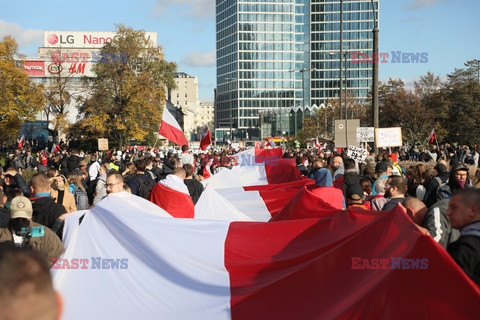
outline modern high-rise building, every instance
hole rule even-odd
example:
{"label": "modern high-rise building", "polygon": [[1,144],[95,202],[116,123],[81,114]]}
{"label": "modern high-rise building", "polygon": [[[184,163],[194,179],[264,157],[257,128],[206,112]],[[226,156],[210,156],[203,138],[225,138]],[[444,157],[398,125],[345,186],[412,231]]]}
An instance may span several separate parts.
{"label": "modern high-rise building", "polygon": [[[253,139],[261,136],[260,128],[267,118],[259,115],[267,113],[275,117],[276,121],[271,125],[270,132],[274,134],[295,134],[302,126],[303,113],[307,116],[312,112],[312,106],[319,106],[340,95],[340,71],[342,74],[342,87],[348,91],[348,95],[359,101],[366,100],[371,87],[372,69],[371,63],[352,61],[352,51],[362,52],[363,56],[372,56],[373,46],[373,9],[371,0],[343,0],[343,62],[340,70],[340,0],[216,0],[216,27],[217,83],[215,107],[215,125],[217,129],[217,140],[225,136],[239,139],[248,136]],[[378,21],[379,0],[373,0]]]}

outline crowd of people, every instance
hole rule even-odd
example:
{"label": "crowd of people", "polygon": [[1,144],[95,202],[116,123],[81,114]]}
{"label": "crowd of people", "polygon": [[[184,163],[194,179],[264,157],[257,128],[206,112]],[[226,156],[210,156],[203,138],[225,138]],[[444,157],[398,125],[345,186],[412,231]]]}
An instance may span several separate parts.
{"label": "crowd of people", "polygon": [[[128,192],[151,201],[168,211],[169,202],[162,202],[160,194],[167,188],[182,193],[190,203],[185,217],[193,217],[194,207],[205,189],[201,181],[239,164],[235,154],[243,150],[229,148],[211,149],[207,151],[191,150],[186,145],[179,149],[160,147],[130,147],[102,152],[85,152],[63,146],[51,152],[44,150],[34,153],[26,146],[20,150],[14,150],[6,156],[5,165],[0,170],[0,242],[9,242],[17,246],[24,246],[25,242],[36,251],[43,255],[50,266],[66,250],[61,242],[65,217],[74,212],[91,208],[111,193]],[[408,216],[421,232],[431,237],[445,249],[475,283],[480,285],[480,192],[479,155],[476,148],[444,145],[420,153],[414,148],[401,148],[386,150],[379,154],[370,153],[363,164],[347,157],[343,149],[331,148],[311,149],[283,148],[283,158],[295,159],[296,167],[305,179],[314,179],[319,192],[340,194],[342,207],[350,210],[387,211],[401,205]],[[27,233],[36,227],[44,227],[44,237],[33,237]],[[28,255],[24,259],[36,260]]]}

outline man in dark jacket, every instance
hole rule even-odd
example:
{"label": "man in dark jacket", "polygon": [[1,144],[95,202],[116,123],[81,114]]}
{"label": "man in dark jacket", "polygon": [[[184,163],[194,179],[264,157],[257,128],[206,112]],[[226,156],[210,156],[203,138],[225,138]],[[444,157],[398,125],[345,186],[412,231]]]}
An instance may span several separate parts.
{"label": "man in dark jacket", "polygon": [[456,229],[452,229],[450,222],[446,214],[448,207],[449,199],[445,199],[438,202],[428,209],[422,201],[414,197],[409,197],[404,200],[402,204],[405,208],[408,215],[416,225],[420,227],[419,229],[423,231],[422,228],[426,229],[436,242],[440,243],[446,249],[447,245],[457,240],[459,236],[459,231]]}
{"label": "man in dark jacket", "polygon": [[388,199],[387,203],[383,206],[382,211],[387,211],[392,209],[398,204],[403,202],[405,198],[406,188],[406,179],[400,176],[395,176],[391,175],[387,180],[385,187],[385,193],[384,197]]}
{"label": "man in dark jacket", "polygon": [[438,201],[443,199],[450,198],[456,190],[468,188],[470,187],[469,172],[468,168],[464,164],[459,164],[454,167],[450,173],[448,182],[437,190],[437,199]]}
{"label": "man in dark jacket", "polygon": [[50,188],[50,179],[45,173],[38,173],[32,176],[31,181],[32,192],[33,192],[31,200],[33,205],[33,213],[32,220],[43,225],[48,227],[53,231],[61,238],[63,226],[63,221],[67,213],[67,211],[63,205],[55,202],[55,199],[51,197],[49,192]]}
{"label": "man in dark jacket", "polygon": [[143,198],[147,199],[148,195],[155,184],[155,182],[150,175],[146,170],[149,160],[145,158],[145,159],[138,160],[135,162],[136,172],[135,176],[131,179],[129,181],[127,185],[130,187],[132,194],[143,197]]}
{"label": "man in dark jacket", "polygon": [[184,181],[184,182],[187,187],[194,204],[195,205],[200,197],[204,189],[203,185],[200,182],[193,178],[193,166],[189,164],[186,164],[182,167],[185,169],[186,173],[186,177]]}
{"label": "man in dark jacket", "polygon": [[345,198],[346,196],[346,191],[348,186],[351,185],[356,185],[360,184],[360,181],[361,177],[357,171],[356,169],[356,165],[355,160],[351,159],[346,159],[344,163],[344,167],[345,171],[343,177],[344,177],[343,182],[343,191]]}
{"label": "man in dark jacket", "polygon": [[448,182],[449,178],[449,173],[448,169],[446,165],[442,163],[438,163],[434,168],[437,172],[437,176],[430,180],[427,184],[424,198],[424,202],[427,207],[431,207],[435,203],[437,202],[437,191],[440,186]]}
{"label": "man in dark jacket", "polygon": [[463,189],[456,192],[450,199],[447,214],[450,220],[452,227],[460,229],[460,238],[456,241],[448,246],[447,250],[452,257],[465,272],[476,284],[480,286],[480,191],[477,189]]}

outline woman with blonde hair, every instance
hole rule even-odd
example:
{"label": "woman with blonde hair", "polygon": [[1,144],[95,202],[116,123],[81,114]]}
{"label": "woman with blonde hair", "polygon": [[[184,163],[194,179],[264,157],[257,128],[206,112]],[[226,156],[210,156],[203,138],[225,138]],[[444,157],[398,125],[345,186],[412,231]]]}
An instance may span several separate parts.
{"label": "woman with blonde hair", "polygon": [[88,202],[88,198],[87,193],[84,186],[83,185],[82,180],[82,176],[74,172],[70,172],[67,177],[70,192],[74,195],[76,206],[78,210],[87,210],[89,207]]}

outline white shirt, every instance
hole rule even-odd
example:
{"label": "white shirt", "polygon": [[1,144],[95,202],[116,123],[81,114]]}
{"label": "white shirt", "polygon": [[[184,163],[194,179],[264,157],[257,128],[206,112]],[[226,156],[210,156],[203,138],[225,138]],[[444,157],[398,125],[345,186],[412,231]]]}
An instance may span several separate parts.
{"label": "white shirt", "polygon": [[192,154],[188,153],[182,153],[179,158],[181,159],[182,165],[187,164],[191,164],[193,167],[194,163],[193,165],[194,158]]}
{"label": "white shirt", "polygon": [[89,168],[89,172],[90,180],[92,181],[96,179],[97,177],[100,166],[100,165],[96,160],[95,162],[91,164]]}

